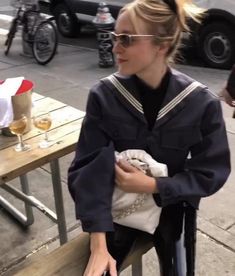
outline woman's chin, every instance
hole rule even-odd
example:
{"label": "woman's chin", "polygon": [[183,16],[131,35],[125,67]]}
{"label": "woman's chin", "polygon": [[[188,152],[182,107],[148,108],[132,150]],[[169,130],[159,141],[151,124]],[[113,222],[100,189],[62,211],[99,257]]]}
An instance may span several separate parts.
{"label": "woman's chin", "polygon": [[134,70],[129,69],[124,67],[125,66],[118,65],[118,72],[122,75],[130,75],[134,74]]}

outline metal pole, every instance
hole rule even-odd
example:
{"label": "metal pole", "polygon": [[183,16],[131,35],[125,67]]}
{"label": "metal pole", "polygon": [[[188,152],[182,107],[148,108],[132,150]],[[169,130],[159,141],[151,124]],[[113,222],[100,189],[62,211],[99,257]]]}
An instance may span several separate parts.
{"label": "metal pole", "polygon": [[181,239],[176,242],[176,249],[175,247],[176,253],[176,264],[175,264],[178,275],[186,276],[187,274],[186,254],[186,250],[184,244],[184,229],[183,231],[180,238]]}
{"label": "metal pole", "polygon": [[[11,194],[15,196],[19,199],[23,201],[29,205],[36,207],[39,210],[44,214],[55,222],[57,223],[57,218],[56,214],[41,202],[33,196],[30,196],[23,193],[22,191],[18,190],[18,189],[6,184],[4,184],[0,187],[2,188]],[[17,209],[4,199],[1,200],[3,200],[5,205],[12,206],[8,208],[10,208],[13,210],[9,210],[14,216],[14,212],[18,213],[19,212]]]}
{"label": "metal pole", "polygon": [[55,159],[50,162],[51,173],[52,175],[52,180],[54,195],[55,205],[57,217],[58,231],[59,231],[60,243],[61,245],[67,242],[67,233],[65,216],[64,209],[63,200],[62,187],[60,173],[59,163],[58,159]]}
{"label": "metal pole", "polygon": [[135,261],[132,265],[132,276],[140,276],[144,275],[142,273],[142,256],[141,256],[136,260]]}
{"label": "metal pole", "polygon": [[27,219],[25,215],[23,214],[18,210],[10,203],[6,200],[0,195],[0,205],[6,210],[15,218],[23,225],[26,226],[28,226],[27,221]]}

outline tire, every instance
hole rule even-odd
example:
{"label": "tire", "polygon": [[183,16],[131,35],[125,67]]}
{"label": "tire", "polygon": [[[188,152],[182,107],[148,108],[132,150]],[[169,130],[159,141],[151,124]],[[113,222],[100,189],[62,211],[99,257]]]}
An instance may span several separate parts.
{"label": "tire", "polygon": [[17,30],[17,21],[18,20],[14,19],[11,24],[8,35],[7,34],[7,38],[5,42],[5,52],[4,50],[5,55],[8,55],[10,49],[14,38],[15,34]]}
{"label": "tire", "polygon": [[235,40],[234,31],[231,25],[225,23],[215,22],[214,23],[210,23],[203,27],[199,35],[198,51],[200,55],[207,65],[215,68],[226,69],[230,69],[235,60]]}
{"label": "tire", "polygon": [[61,4],[57,4],[53,10],[54,11],[52,11],[56,19],[57,27],[60,33],[65,37],[76,37],[79,35],[81,27],[78,21],[78,20],[74,14],[72,14],[68,7],[63,3],[59,3]]}
{"label": "tire", "polygon": [[35,32],[32,48],[33,54],[34,57],[39,64],[44,65],[50,62],[54,56],[56,52],[58,44],[58,38],[57,31],[55,26],[51,21],[47,20],[40,23]]}

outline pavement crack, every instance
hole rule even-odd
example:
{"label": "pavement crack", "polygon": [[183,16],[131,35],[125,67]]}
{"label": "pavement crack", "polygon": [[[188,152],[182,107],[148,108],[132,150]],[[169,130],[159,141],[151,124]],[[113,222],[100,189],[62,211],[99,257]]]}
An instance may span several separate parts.
{"label": "pavement crack", "polygon": [[227,227],[226,228],[225,230],[228,231],[230,229],[234,226],[235,226],[235,222],[233,223]]}
{"label": "pavement crack", "polygon": [[[56,235],[56,236],[48,240],[44,243],[39,246],[26,255],[23,256],[16,260],[10,264],[0,269],[0,276],[5,274],[7,272],[16,267],[22,263],[28,258],[34,254],[35,254],[41,250],[45,248],[47,249],[49,245],[58,240],[59,240],[59,235]],[[74,225],[73,225],[67,229],[67,234],[68,234],[81,227],[81,222],[79,221]],[[54,248],[53,250],[55,250]]]}
{"label": "pavement crack", "polygon": [[235,250],[224,243],[216,239],[215,238],[214,236],[210,235],[209,234],[205,232],[200,229],[197,229],[198,233],[199,232],[210,239],[211,240],[217,244],[225,248],[234,253],[235,253]]}

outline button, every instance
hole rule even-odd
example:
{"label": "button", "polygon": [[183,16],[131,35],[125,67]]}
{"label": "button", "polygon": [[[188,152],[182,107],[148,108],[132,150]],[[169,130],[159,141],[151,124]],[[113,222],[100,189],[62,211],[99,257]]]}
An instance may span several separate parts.
{"label": "button", "polygon": [[179,147],[182,148],[186,147],[187,144],[185,140],[184,142],[184,139],[180,139],[178,143]]}
{"label": "button", "polygon": [[115,130],[113,130],[113,136],[117,138],[119,135],[119,133],[117,129]]}
{"label": "button", "polygon": [[166,196],[170,196],[171,194],[171,190],[169,188],[165,188],[165,194]]}
{"label": "button", "polygon": [[84,228],[88,228],[92,227],[93,224],[92,221],[83,221],[83,226]]}

